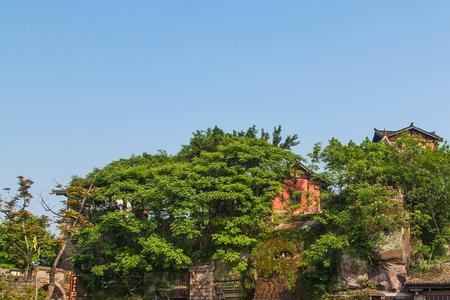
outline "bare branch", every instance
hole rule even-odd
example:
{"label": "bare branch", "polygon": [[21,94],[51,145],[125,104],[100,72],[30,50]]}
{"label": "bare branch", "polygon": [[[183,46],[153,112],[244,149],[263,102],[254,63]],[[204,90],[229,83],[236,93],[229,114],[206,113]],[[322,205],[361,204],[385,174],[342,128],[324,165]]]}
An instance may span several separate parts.
{"label": "bare branch", "polygon": [[45,211],[49,212],[58,217],[63,218],[63,215],[59,213],[54,211],[47,203],[44,199],[42,195],[39,195],[40,199],[40,202],[43,207]]}

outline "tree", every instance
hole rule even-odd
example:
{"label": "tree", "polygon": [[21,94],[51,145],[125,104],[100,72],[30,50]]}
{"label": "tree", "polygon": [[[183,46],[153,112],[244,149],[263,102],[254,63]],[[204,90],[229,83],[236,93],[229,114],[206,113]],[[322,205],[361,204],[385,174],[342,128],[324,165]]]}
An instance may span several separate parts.
{"label": "tree", "polygon": [[234,130],[230,133],[227,133],[222,129],[217,126],[203,130],[198,130],[194,132],[189,144],[183,146],[177,157],[185,159],[191,159],[197,156],[202,152],[211,152],[216,150],[218,146],[225,143],[234,137],[242,137],[260,139],[269,142],[273,145],[282,149],[289,150],[300,143],[297,134],[286,136],[283,141],[281,125],[273,128],[272,135],[263,129],[259,130],[254,125],[245,130],[238,131]]}
{"label": "tree", "polygon": [[63,236],[59,250],[51,266],[49,277],[49,282],[47,294],[44,300],[50,300],[54,293],[56,285],[55,279],[56,275],[57,267],[67,247],[70,243],[73,236],[78,230],[84,226],[89,226],[89,223],[85,215],[85,211],[84,211],[86,200],[95,190],[92,182],[86,189],[82,185],[74,184],[67,189],[58,184],[53,191],[53,194],[67,197],[71,194],[70,202],[66,201],[63,201],[63,208],[58,212],[53,211],[44,199],[41,196],[41,203],[45,210],[57,216],[60,224],[59,228],[62,236]]}
{"label": "tree", "polygon": [[[202,247],[197,251],[202,251],[206,255],[231,263],[240,261],[235,270],[242,270],[246,268],[248,255],[253,247],[272,229],[267,225],[271,210],[271,202],[275,194],[283,188],[282,181],[289,176],[292,171],[299,167],[300,157],[290,152],[272,145],[261,139],[243,137],[235,138],[228,143],[219,146],[215,152],[203,153],[192,161],[192,174],[188,175],[196,192],[194,197],[189,203],[194,202],[201,207],[193,211],[194,215],[204,230],[202,237]],[[202,249],[210,249],[210,254]]]}
{"label": "tree", "polygon": [[[304,261],[314,267],[312,272],[305,272],[304,279],[312,278],[310,284],[318,284],[324,287],[329,287],[332,273],[336,262],[332,255],[336,251],[347,250],[366,258],[370,262],[384,234],[394,231],[403,226],[411,226],[413,235],[414,256],[430,260],[445,256],[445,247],[450,241],[449,229],[450,223],[450,152],[446,143],[433,149],[424,146],[416,139],[404,135],[392,145],[385,143],[373,143],[367,139],[358,144],[351,141],[346,145],[335,139],[331,139],[328,145],[323,149],[316,146],[311,157],[314,162],[323,167],[324,171],[320,176],[326,179],[330,186],[328,192],[322,195],[330,200],[323,213],[314,218],[321,225],[314,243],[304,251]],[[404,198],[400,201],[399,192]],[[324,293],[330,288],[323,288]]]}
{"label": "tree", "polygon": [[382,143],[373,143],[367,140],[358,145],[354,143],[344,145],[336,140],[331,140],[330,144],[324,150],[321,155],[326,167],[329,178],[339,190],[339,195],[342,195],[356,186],[363,185],[371,187],[382,186],[401,190],[404,195],[404,207],[409,212],[415,240],[419,240],[424,243],[425,248],[417,250],[430,259],[442,252],[445,241],[449,239],[447,229],[450,224],[450,152],[448,146],[444,144],[434,149],[424,146],[415,139],[404,136],[393,145]]}
{"label": "tree", "polygon": [[4,214],[4,219],[0,226],[0,265],[24,269],[27,278],[30,270],[33,266],[40,264],[48,265],[52,260],[56,253],[58,242],[48,231],[49,224],[47,217],[43,216],[37,217],[27,210],[27,209],[33,197],[29,190],[34,182],[19,175],[18,180],[18,192],[13,196],[5,197],[0,198],[0,211]]}
{"label": "tree", "polygon": [[[145,205],[146,197],[151,195],[146,189],[146,181],[152,181],[151,169],[160,165],[170,159],[164,152],[154,155],[134,156],[128,160],[119,160],[101,170],[95,170],[85,178],[75,177],[67,188],[60,187],[54,192],[67,198],[64,202],[64,209],[57,213],[60,219],[61,229],[66,235],[63,245],[53,265],[56,268],[66,246],[72,239],[81,247],[75,261],[81,272],[81,278],[91,287],[95,287],[97,295],[106,290],[117,296],[133,295],[140,292],[145,273],[157,269],[160,265],[166,268],[171,265],[178,267],[185,267],[191,263],[189,259],[185,256],[169,242],[155,234],[154,222],[149,217],[149,207]],[[139,196],[133,203],[133,212],[129,211],[129,198]]]}
{"label": "tree", "polygon": [[[92,182],[95,192],[86,197],[84,214],[90,224],[75,232],[74,240],[80,247],[74,262],[83,280],[98,293],[109,291],[117,295],[141,295],[145,293],[143,283],[146,273],[182,270],[191,264],[213,259],[228,262],[237,272],[245,270],[252,249],[272,228],[266,224],[270,218],[272,197],[283,187],[282,180],[298,167],[301,158],[291,152],[271,144],[263,139],[232,134],[227,135],[217,128],[201,133],[195,134],[189,146],[184,147],[180,154],[173,156],[162,153],[151,155],[134,156],[127,160],[120,160],[94,171],[85,178],[74,178],[68,189],[87,188]],[[80,197],[69,193],[67,204],[76,211],[79,207],[71,201]]]}

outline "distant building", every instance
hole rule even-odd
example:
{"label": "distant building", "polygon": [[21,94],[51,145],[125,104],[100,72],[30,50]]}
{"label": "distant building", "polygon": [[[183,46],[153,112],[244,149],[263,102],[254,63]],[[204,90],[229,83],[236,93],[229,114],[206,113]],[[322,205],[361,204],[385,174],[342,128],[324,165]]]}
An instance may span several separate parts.
{"label": "distant building", "polygon": [[293,208],[293,215],[303,215],[317,213],[321,211],[320,196],[321,191],[318,182],[312,178],[313,172],[302,165],[302,172],[293,174],[292,178],[284,180],[285,189],[272,199],[272,210],[276,212],[285,212],[292,208]]}
{"label": "distant building", "polygon": [[442,141],[443,139],[439,136],[433,131],[427,131],[415,126],[413,122],[409,126],[395,131],[385,129],[381,130],[374,128],[374,135],[372,141],[377,142],[383,141],[392,144],[403,134],[406,134],[412,137],[417,137],[421,139],[425,144],[425,145],[435,149],[437,143]]}

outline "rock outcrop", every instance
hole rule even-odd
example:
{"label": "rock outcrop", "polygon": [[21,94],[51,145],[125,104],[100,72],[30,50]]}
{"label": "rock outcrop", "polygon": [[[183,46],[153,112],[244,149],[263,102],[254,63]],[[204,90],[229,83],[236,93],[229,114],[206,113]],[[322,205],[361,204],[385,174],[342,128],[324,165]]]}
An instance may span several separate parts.
{"label": "rock outcrop", "polygon": [[400,292],[406,280],[410,258],[410,234],[409,229],[401,228],[401,229],[384,236],[383,240],[377,252],[376,259],[376,266],[374,272],[374,279],[376,287],[379,289],[391,292]]}
{"label": "rock outcrop", "polygon": [[[369,267],[367,260],[360,258],[356,255],[351,253],[345,252],[341,255],[336,284],[336,290],[340,291],[355,290],[360,290],[369,287],[376,287],[377,290],[387,292],[400,292],[403,288],[408,274],[411,257],[411,237],[409,228],[405,226],[388,233],[384,233],[377,249],[375,249],[375,257]],[[393,214],[396,213],[407,214],[403,209],[403,197],[401,191],[393,192],[392,200],[400,205],[395,206]]]}
{"label": "rock outcrop", "polygon": [[[400,292],[402,289],[406,280],[409,268],[411,253],[411,236],[409,227],[406,224],[398,229],[384,234],[375,254],[375,259],[373,263],[373,271],[371,275],[371,280],[375,285],[377,289],[389,292]],[[392,207],[392,216],[407,216],[407,212],[403,209],[403,196],[402,191],[398,190],[393,193],[392,201],[399,205],[397,205]]]}
{"label": "rock outcrop", "polygon": [[368,261],[352,253],[347,252],[343,252],[340,258],[340,261],[338,273],[336,288],[340,291],[352,289],[362,289],[366,287],[369,279],[368,272]]}

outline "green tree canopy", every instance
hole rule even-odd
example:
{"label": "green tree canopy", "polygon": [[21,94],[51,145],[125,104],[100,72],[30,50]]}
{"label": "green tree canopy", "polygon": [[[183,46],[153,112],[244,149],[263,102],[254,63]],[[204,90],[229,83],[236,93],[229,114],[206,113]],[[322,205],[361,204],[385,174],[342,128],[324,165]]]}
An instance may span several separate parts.
{"label": "green tree canopy", "polygon": [[[98,290],[114,290],[116,294],[144,294],[142,280],[144,273],[185,269],[191,264],[213,259],[227,262],[238,271],[245,270],[251,249],[272,229],[268,226],[272,198],[283,187],[282,180],[299,167],[300,157],[285,149],[281,142],[269,143],[267,139],[238,133],[226,134],[218,128],[195,133],[189,145],[184,147],[178,155],[170,156],[163,152],[153,155],[145,154],[114,162],[101,169],[97,169],[84,178],[74,178],[68,190],[68,205],[72,198],[77,198],[77,186],[87,187],[93,183],[96,192],[87,199],[86,208],[90,225],[79,231],[75,240],[81,247],[75,262],[85,280]],[[286,143],[292,143],[297,139],[292,137]]]}
{"label": "green tree canopy", "polygon": [[[178,154],[170,155],[162,151],[154,155],[146,154],[116,161],[100,169],[96,169],[84,178],[74,178],[67,190],[67,205],[76,212],[82,190],[93,187],[85,203],[84,215],[87,221],[76,233],[75,240],[81,247],[75,261],[82,278],[97,291],[109,291],[117,295],[144,295],[144,279],[149,272],[177,271],[185,269],[190,265],[214,259],[226,263],[239,272],[248,271],[249,259],[257,246],[268,238],[273,228],[271,221],[271,200],[283,187],[283,181],[300,168],[301,158],[287,149],[297,144],[297,136],[281,139],[281,129],[276,127],[272,136],[251,126],[248,130],[228,133],[217,127],[197,132]],[[374,143],[367,139],[358,144],[353,142],[344,144],[333,138],[325,148],[316,145],[310,156],[313,170],[323,170],[315,175],[330,187],[321,191],[325,204],[324,212],[313,217],[318,225],[308,236],[309,241],[292,244],[302,252],[299,266],[301,273],[300,279],[320,296],[329,291],[332,272],[336,266],[335,255],[344,250],[354,252],[371,261],[383,235],[405,226],[411,226],[417,258],[433,259],[443,255],[449,240],[450,212],[450,151],[445,143],[433,149],[425,147],[415,139],[403,137],[396,144]]]}
{"label": "green tree canopy", "polygon": [[316,241],[304,253],[304,261],[311,266],[315,266],[314,271],[304,276],[305,279],[312,278],[312,283],[321,286],[323,291],[329,291],[330,281],[337,260],[331,260],[335,251],[345,250],[353,252],[371,261],[384,234],[392,232],[401,227],[411,227],[415,257],[429,260],[445,256],[450,237],[449,233],[450,221],[450,153],[448,146],[444,144],[434,148],[426,147],[416,138],[403,136],[393,144],[372,142],[367,139],[359,144],[352,142],[344,144],[336,139],[331,139],[328,145],[323,149],[317,146],[311,157],[324,171],[321,177],[326,178],[330,186],[328,193],[323,193],[323,198],[328,198],[324,213],[314,218],[322,225],[322,233],[316,236]]}

